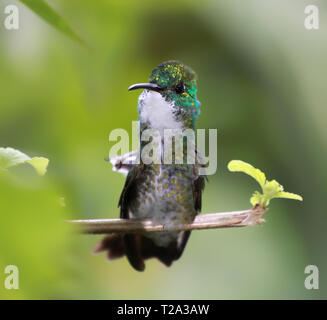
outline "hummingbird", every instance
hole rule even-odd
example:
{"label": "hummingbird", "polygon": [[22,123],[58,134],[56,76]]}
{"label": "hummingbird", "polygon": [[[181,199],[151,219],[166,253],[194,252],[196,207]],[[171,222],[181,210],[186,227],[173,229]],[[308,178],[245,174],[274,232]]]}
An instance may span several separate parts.
{"label": "hummingbird", "polygon": [[[184,161],[180,164],[173,163],[169,164],[161,163],[146,164],[141,160],[139,164],[124,165],[121,160],[124,156],[113,162],[116,167],[127,170],[127,177],[119,200],[120,218],[125,219],[148,219],[164,225],[168,231],[154,232],[146,232],[139,234],[108,234],[96,247],[93,252],[107,251],[109,260],[126,256],[132,267],[138,271],[145,271],[145,259],[156,258],[166,266],[170,266],[176,260],[180,258],[189,238],[191,231],[176,231],[175,227],[187,223],[191,223],[201,210],[201,200],[206,178],[198,173],[198,163],[189,164]],[[155,129],[161,132],[166,129],[195,129],[197,119],[200,113],[200,103],[197,99],[197,77],[195,72],[189,67],[178,61],[167,61],[159,65],[152,71],[148,83],[141,83],[132,85],[127,89],[130,91],[139,89],[143,90],[138,99],[138,109],[140,128],[140,133],[147,129]],[[140,141],[141,152],[147,143]],[[165,143],[162,138],[161,143]]]}

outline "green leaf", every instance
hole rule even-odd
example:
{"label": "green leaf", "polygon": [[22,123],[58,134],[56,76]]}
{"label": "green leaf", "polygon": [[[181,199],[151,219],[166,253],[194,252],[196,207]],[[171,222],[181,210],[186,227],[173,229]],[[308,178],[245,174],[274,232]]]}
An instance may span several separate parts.
{"label": "green leaf", "polygon": [[82,40],[77,34],[62,17],[43,0],[19,0],[49,24],[55,28],[60,32],[61,32],[72,39],[82,44],[85,44]]}
{"label": "green leaf", "polygon": [[263,187],[263,193],[271,198],[272,198],[279,193],[283,191],[283,186],[279,184],[276,180],[272,180],[270,181],[266,181]]}
{"label": "green leaf", "polygon": [[296,200],[303,201],[303,198],[299,195],[294,193],[286,192],[280,192],[274,197],[277,198],[283,198],[292,199]]}
{"label": "green leaf", "polygon": [[262,206],[262,204],[264,201],[263,195],[257,191],[255,191],[250,199],[250,203],[254,206],[258,204]]}
{"label": "green leaf", "polygon": [[243,172],[249,175],[257,181],[263,189],[266,179],[265,174],[261,171],[260,170],[255,168],[251,165],[243,161],[239,160],[231,160],[228,165],[228,169],[233,172]]}
{"label": "green leaf", "polygon": [[43,176],[46,173],[49,161],[47,158],[41,157],[35,157],[30,160],[27,160],[26,162],[33,166],[39,175]]}
{"label": "green leaf", "polygon": [[46,172],[49,161],[47,158],[41,157],[36,157],[32,158],[18,150],[11,148],[0,148],[0,170],[9,168],[20,164],[27,163],[31,165],[36,170],[39,175],[43,176]]}
{"label": "green leaf", "polygon": [[5,169],[14,166],[18,164],[23,163],[28,160],[30,160],[30,157],[23,153],[18,150],[16,150],[12,148],[0,148],[0,168]]}
{"label": "green leaf", "polygon": [[283,186],[275,180],[267,181],[264,173],[258,169],[247,163],[239,160],[231,160],[228,165],[228,169],[233,172],[243,172],[249,175],[255,179],[260,185],[262,189],[262,193],[255,191],[250,199],[250,203],[254,206],[259,205],[262,207],[267,207],[269,204],[271,199],[278,198],[284,198],[298,200],[302,201],[303,199],[301,196],[293,193],[285,192]]}

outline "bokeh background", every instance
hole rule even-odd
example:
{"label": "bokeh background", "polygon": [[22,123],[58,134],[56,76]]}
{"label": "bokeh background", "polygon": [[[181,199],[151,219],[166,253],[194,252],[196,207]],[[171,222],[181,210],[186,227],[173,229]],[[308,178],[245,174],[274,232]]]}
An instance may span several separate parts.
{"label": "bokeh background", "polygon": [[[216,299],[318,299],[327,297],[326,216],[326,191],[327,181],[326,160],[327,128],[326,124],[327,6],[325,1],[280,0],[130,1],[124,0],[108,1],[54,0],[49,2],[81,37],[87,46],[73,41],[47,24],[30,10],[14,0],[2,0],[0,6],[0,20],[5,19],[4,8],[6,4],[17,4],[20,10],[20,30],[7,31],[0,21],[0,146],[16,148],[32,156],[44,156],[50,159],[47,176],[40,178],[27,165],[11,169],[12,178],[0,177],[0,299],[173,299],[177,298]],[[249,198],[258,185],[246,175],[228,172],[226,165],[230,159],[242,159],[263,170],[269,179],[275,178],[289,191],[301,194],[305,201],[273,200],[266,215],[266,223],[257,227],[201,231],[193,232],[182,258],[169,268],[149,259],[145,273],[134,272],[125,258],[109,263],[103,255],[92,255],[91,251],[101,236],[77,235],[63,223],[63,219],[116,218],[119,214],[117,203],[125,178],[114,172],[104,159],[113,143],[108,142],[109,132],[117,127],[131,131],[131,121],[137,119],[137,92],[127,93],[127,87],[135,82],[146,82],[153,67],[169,58],[181,60],[197,71],[199,79],[199,98],[203,105],[198,128],[218,128],[219,148],[219,169],[207,185],[203,199],[203,213],[250,208]],[[20,272],[20,290],[4,290],[4,267],[9,264],[18,265]],[[304,26],[304,7],[309,4],[318,5],[320,12],[320,29],[308,31]],[[320,273],[319,290],[308,290],[304,288],[305,267],[312,264],[318,266]],[[59,197],[65,197],[66,208],[59,205]]]}

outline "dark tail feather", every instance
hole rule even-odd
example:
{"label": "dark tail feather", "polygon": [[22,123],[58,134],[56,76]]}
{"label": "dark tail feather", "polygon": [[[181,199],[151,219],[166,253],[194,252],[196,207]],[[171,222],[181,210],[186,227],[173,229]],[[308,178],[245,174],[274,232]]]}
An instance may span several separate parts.
{"label": "dark tail feather", "polygon": [[110,260],[116,259],[124,256],[125,254],[125,250],[122,237],[120,234],[109,234],[99,242],[93,250],[93,253],[98,253],[103,251],[107,251],[107,255]]}
{"label": "dark tail feather", "polygon": [[170,266],[172,262],[180,258],[190,235],[190,231],[185,231],[180,235],[180,239],[174,241],[167,247],[158,247],[151,239],[139,234],[127,234],[123,235],[117,234],[111,234],[105,237],[96,247],[93,252],[96,253],[103,251],[108,251],[108,259],[114,259],[126,255],[131,265],[138,271],[145,271],[145,264],[143,260],[156,257],[166,266]]}

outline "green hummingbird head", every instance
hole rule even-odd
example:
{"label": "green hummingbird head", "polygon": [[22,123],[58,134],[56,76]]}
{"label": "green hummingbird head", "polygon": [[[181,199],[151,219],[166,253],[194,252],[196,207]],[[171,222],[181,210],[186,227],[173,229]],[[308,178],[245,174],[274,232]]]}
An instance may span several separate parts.
{"label": "green hummingbird head", "polygon": [[[194,128],[197,118],[200,113],[200,103],[197,99],[197,77],[195,72],[189,67],[178,61],[167,61],[157,66],[152,72],[148,83],[136,84],[129,87],[129,90],[140,89],[145,89],[150,91],[154,91],[160,94],[167,103],[167,105],[172,106],[172,111],[176,120],[183,123],[185,127]],[[152,112],[155,112],[154,107]]]}

